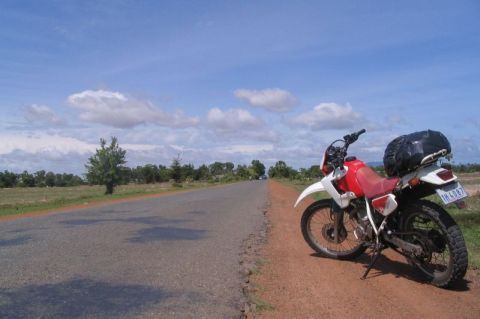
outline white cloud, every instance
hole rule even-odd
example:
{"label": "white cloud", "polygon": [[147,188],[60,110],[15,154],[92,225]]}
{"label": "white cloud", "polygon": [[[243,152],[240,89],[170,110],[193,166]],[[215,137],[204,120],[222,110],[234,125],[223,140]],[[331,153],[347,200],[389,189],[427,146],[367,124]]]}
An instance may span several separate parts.
{"label": "white cloud", "polygon": [[352,107],[348,103],[344,106],[334,103],[322,103],[316,106],[315,106],[313,110],[299,115],[290,120],[290,124],[297,126],[304,126],[314,130],[341,129],[353,128],[359,124],[365,123],[363,116],[353,111]]}
{"label": "white cloud", "polygon": [[271,111],[278,112],[285,112],[290,110],[294,107],[297,102],[297,100],[290,92],[276,88],[271,89],[257,90],[239,89],[235,90],[234,95],[238,98],[244,100],[248,103],[253,106],[265,108]]}
{"label": "white cloud", "polygon": [[255,118],[252,114],[245,110],[241,109],[232,109],[225,111],[218,108],[213,108],[208,111],[207,117],[207,124],[212,128],[219,131],[236,131],[246,129],[250,129],[259,127],[262,123],[259,119]]}
{"label": "white cloud", "polygon": [[149,101],[140,100],[125,95],[119,92],[114,92],[102,90],[93,91],[89,90],[70,95],[67,100],[72,107],[80,111],[80,119],[89,122],[93,122],[115,127],[120,128],[129,128],[146,123],[170,127],[187,127],[196,125],[199,120],[194,117],[189,117],[180,111],[170,114],[156,107]]}
{"label": "white cloud", "polygon": [[31,123],[45,124],[54,125],[59,125],[64,123],[63,119],[56,115],[48,106],[33,104],[25,108],[25,113],[24,115],[25,119]]}
{"label": "white cloud", "polygon": [[57,135],[53,135],[41,134],[25,136],[19,135],[2,134],[0,137],[0,155],[3,155],[11,153],[15,151],[21,151],[30,154],[35,154],[45,152],[59,154],[65,154],[73,152],[80,154],[84,154],[94,152],[96,145],[87,143],[74,138],[64,137]]}

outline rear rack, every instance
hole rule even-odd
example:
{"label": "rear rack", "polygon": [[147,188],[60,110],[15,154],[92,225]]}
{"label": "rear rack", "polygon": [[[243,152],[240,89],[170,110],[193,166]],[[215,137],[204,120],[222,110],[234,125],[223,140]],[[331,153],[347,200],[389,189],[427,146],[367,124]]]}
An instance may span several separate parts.
{"label": "rear rack", "polygon": [[446,156],[448,152],[446,149],[443,149],[439,151],[426,156],[421,160],[420,165],[420,166],[423,165],[434,162],[435,161],[439,159],[440,157],[445,156]]}

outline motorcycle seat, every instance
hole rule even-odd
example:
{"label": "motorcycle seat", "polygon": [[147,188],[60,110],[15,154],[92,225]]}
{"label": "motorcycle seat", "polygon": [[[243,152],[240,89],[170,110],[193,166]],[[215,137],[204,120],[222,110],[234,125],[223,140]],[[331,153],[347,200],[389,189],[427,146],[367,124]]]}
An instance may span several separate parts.
{"label": "motorcycle seat", "polygon": [[356,174],[357,180],[361,187],[364,193],[367,198],[372,198],[384,195],[391,192],[399,182],[399,178],[395,177],[391,178],[385,178],[377,174],[374,170],[366,166],[359,169]]}

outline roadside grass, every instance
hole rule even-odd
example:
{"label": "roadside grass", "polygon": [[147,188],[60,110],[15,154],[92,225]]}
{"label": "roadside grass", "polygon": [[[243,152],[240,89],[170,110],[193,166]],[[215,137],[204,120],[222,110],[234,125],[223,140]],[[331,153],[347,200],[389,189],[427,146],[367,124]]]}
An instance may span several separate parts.
{"label": "roadside grass", "polygon": [[[465,209],[459,209],[454,205],[448,205],[447,210],[455,220],[461,229],[466,243],[469,254],[469,266],[475,269],[480,269],[480,194],[470,195],[465,201],[467,206]],[[293,181],[286,179],[280,179],[279,181],[294,188],[299,192],[303,191],[307,187],[317,181],[316,180],[306,181]],[[466,174],[465,173],[458,176],[460,183],[470,185],[480,185],[480,178],[478,173]],[[313,194],[312,197],[316,200],[331,198],[326,192]],[[434,195],[428,198],[445,208],[438,196]]]}
{"label": "roadside grass", "polygon": [[[254,304],[255,306],[255,311],[260,313],[264,311],[270,311],[275,309],[275,305],[272,304],[266,301],[259,296],[265,289],[257,283],[252,286],[254,287],[248,294],[249,303]],[[255,266],[252,270],[252,275],[259,275],[263,267],[268,261],[262,258],[257,258],[255,261]]]}
{"label": "roadside grass", "polygon": [[0,216],[14,215],[37,211],[53,209],[59,208],[70,205],[80,205],[117,199],[121,199],[150,194],[157,194],[174,191],[201,188],[220,184],[222,183],[200,182],[192,182],[179,185],[174,185],[170,183],[150,184],[135,184],[123,185],[116,187],[113,195],[104,195],[105,190],[105,186],[86,186],[64,187],[4,188],[0,189]]}

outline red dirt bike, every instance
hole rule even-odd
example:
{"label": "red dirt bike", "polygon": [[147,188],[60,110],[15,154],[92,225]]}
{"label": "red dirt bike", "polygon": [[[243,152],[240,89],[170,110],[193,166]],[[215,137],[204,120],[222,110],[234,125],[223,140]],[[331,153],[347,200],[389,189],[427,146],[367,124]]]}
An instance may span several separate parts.
{"label": "red dirt bike", "polygon": [[447,154],[447,148],[428,154],[419,161],[418,165],[402,175],[388,178],[382,177],[364,163],[352,156],[347,157],[347,149],[365,130],[347,135],[342,139],[334,141],[326,150],[321,165],[321,169],[325,175],[321,180],[305,189],[295,203],[295,207],[308,195],[319,192],[327,192],[331,198],[316,201],[304,211],[301,222],[303,236],[312,249],[324,256],[337,259],[351,260],[361,255],[369,247],[373,249],[372,259],[361,279],[365,279],[384,248],[391,248],[407,258],[408,262],[422,271],[433,285],[446,288],[464,277],[468,263],[467,251],[461,230],[446,210],[439,205],[424,198],[437,193],[444,204],[456,203],[459,207],[467,195],[448,165],[438,166],[438,160]]}

